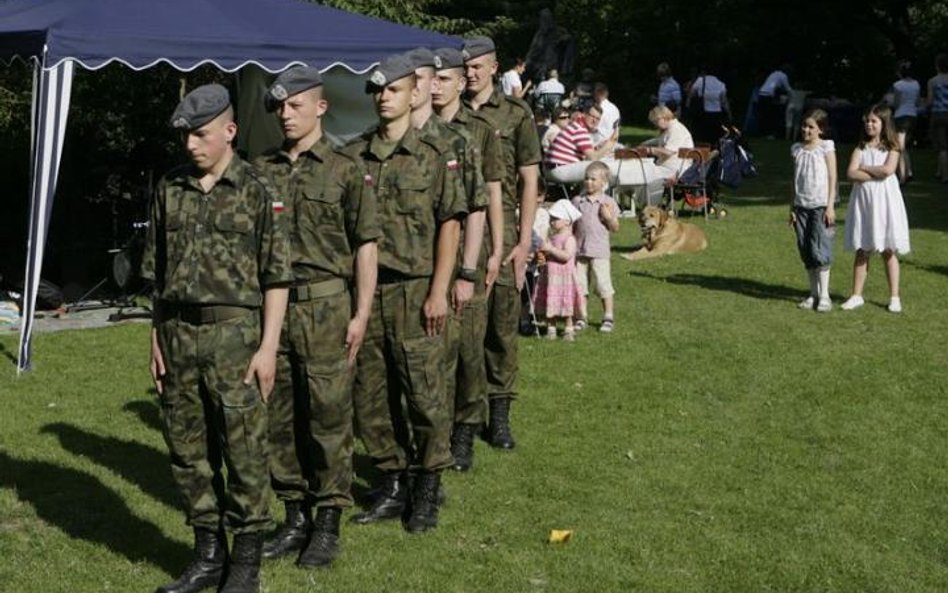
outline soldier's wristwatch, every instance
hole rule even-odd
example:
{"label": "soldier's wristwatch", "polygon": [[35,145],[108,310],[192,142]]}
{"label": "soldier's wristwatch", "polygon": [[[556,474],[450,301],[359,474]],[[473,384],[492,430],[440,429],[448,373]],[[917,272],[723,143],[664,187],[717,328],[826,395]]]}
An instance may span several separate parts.
{"label": "soldier's wristwatch", "polygon": [[470,268],[465,268],[461,267],[458,274],[458,278],[469,282],[476,282],[477,278],[477,270]]}

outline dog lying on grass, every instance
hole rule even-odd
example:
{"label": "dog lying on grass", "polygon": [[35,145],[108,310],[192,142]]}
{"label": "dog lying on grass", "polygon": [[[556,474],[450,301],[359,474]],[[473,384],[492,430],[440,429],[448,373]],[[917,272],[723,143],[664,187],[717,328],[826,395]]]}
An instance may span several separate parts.
{"label": "dog lying on grass", "polygon": [[643,246],[634,252],[621,254],[624,258],[634,261],[662,256],[667,254],[699,252],[707,248],[708,242],[705,234],[701,228],[693,224],[680,222],[677,218],[670,217],[665,209],[654,206],[648,206],[641,210],[638,217],[643,242]]}

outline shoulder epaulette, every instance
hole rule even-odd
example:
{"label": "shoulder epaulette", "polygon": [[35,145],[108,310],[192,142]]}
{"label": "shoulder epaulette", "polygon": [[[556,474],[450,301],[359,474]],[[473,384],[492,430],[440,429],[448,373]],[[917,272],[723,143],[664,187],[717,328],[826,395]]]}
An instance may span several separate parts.
{"label": "shoulder epaulette", "polygon": [[524,100],[520,98],[505,95],[504,98],[508,103],[512,103],[514,105],[519,109],[523,110],[525,114],[532,118],[533,116],[532,111],[528,104]]}
{"label": "shoulder epaulette", "polygon": [[[440,137],[430,133],[419,133],[418,136],[419,141],[432,147],[440,154],[444,154],[452,151],[454,149],[446,138]],[[441,126],[451,134],[455,134],[455,132],[448,126],[444,124],[437,124]]]}

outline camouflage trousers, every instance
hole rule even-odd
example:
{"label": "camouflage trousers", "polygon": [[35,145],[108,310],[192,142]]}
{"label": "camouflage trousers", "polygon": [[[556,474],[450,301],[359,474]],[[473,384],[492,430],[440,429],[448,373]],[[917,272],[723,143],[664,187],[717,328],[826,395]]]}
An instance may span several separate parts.
{"label": "camouflage trousers", "polygon": [[[170,452],[173,477],[185,501],[188,524],[217,531],[222,524],[235,533],[249,533],[267,530],[270,522],[268,506],[270,493],[267,466],[267,427],[266,410],[256,384],[244,385],[243,377],[260,340],[260,318],[257,312],[248,310],[248,314],[237,318],[195,326],[179,319],[161,320],[156,326],[158,340],[166,368],[160,400],[164,437]],[[227,469],[226,486],[222,472],[222,463]]]}
{"label": "camouflage trousers", "polygon": [[488,398],[514,398],[516,394],[516,386],[519,370],[518,341],[519,337],[519,321],[521,309],[520,291],[512,284],[495,284],[488,298],[486,335],[484,341]]}
{"label": "camouflage trousers", "polygon": [[356,428],[374,465],[385,473],[404,471],[414,464],[430,472],[442,469],[451,464],[450,435],[452,426],[449,401],[444,382],[444,336],[428,337],[425,332],[424,305],[430,282],[428,277],[381,284],[377,287],[366,337],[358,357],[353,392]]}
{"label": "camouflage trousers", "polygon": [[286,314],[277,361],[276,387],[268,403],[270,476],[273,489],[280,500],[287,501],[311,500],[318,506],[351,507],[352,460],[353,446],[351,377],[346,360],[345,340],[351,313],[351,299],[348,291],[290,304]]}
{"label": "camouflage trousers", "polygon": [[[450,314],[446,330],[446,383],[449,399],[453,404],[453,423],[484,424],[487,420],[487,385],[484,342],[487,328],[487,296],[480,290],[462,309],[461,315]],[[478,283],[483,287],[483,280]]]}

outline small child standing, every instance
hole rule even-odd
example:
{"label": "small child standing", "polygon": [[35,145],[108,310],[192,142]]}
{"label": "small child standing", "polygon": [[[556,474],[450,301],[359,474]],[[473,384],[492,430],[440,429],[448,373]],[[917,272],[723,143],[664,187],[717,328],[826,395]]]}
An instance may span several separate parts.
{"label": "small child standing", "polygon": [[794,162],[794,199],[791,207],[789,223],[795,230],[798,250],[809,276],[810,293],[808,297],[799,303],[800,308],[828,312],[832,307],[829,291],[830,266],[832,262],[835,221],[834,203],[836,198],[837,178],[837,165],[834,141],[823,138],[828,130],[828,116],[823,110],[815,109],[804,116],[801,128],[802,142],[796,143],[790,148]]}
{"label": "small child standing", "polygon": [[557,335],[557,321],[564,319],[564,340],[574,341],[574,331],[573,320],[575,313],[582,305],[583,297],[575,279],[575,260],[577,249],[576,240],[572,232],[572,226],[582,215],[567,199],[560,199],[549,210],[552,236],[543,243],[541,250],[545,256],[546,263],[540,276],[537,291],[537,309],[544,314],[548,322],[547,333],[548,339],[555,339]]}
{"label": "small child standing", "polygon": [[854,183],[847,212],[844,249],[855,252],[852,295],[840,307],[845,310],[856,309],[864,304],[863,291],[868,271],[869,253],[880,252],[885,263],[890,295],[888,310],[894,314],[902,311],[899,288],[900,268],[897,255],[910,252],[907,214],[896,174],[900,161],[899,143],[892,123],[890,110],[886,105],[878,104],[871,107],[864,116],[864,131],[860,141],[854,150],[847,171],[847,176]]}
{"label": "small child standing", "polygon": [[581,330],[586,327],[588,316],[586,297],[589,293],[590,274],[595,275],[596,291],[602,300],[604,312],[600,332],[610,333],[614,327],[614,296],[615,292],[611,278],[611,267],[610,262],[611,250],[609,234],[619,230],[618,212],[619,208],[615,199],[603,193],[607,190],[610,171],[607,165],[599,161],[591,163],[586,169],[584,183],[586,191],[572,199],[572,203],[583,215],[576,225],[575,232],[578,245],[577,262],[577,281],[584,297],[576,329]]}

